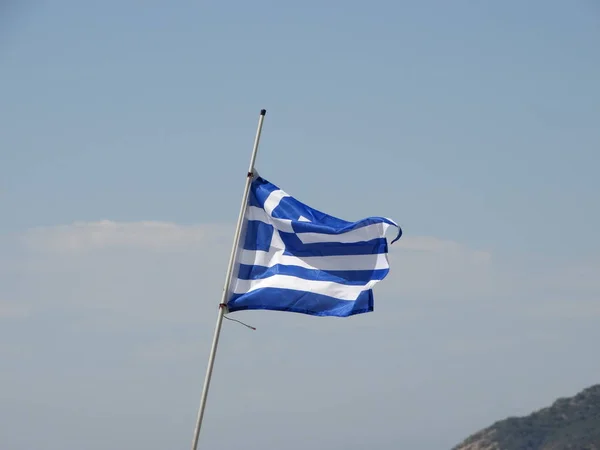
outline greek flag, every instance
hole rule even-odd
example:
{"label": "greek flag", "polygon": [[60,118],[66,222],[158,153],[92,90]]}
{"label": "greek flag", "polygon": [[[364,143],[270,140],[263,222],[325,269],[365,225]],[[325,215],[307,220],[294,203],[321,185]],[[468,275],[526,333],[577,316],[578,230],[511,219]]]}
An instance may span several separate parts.
{"label": "greek flag", "polygon": [[373,297],[372,288],[389,273],[388,255],[388,245],[385,235],[388,227],[394,227],[399,232],[392,243],[400,238],[402,230],[394,221],[381,217],[371,217],[355,222],[348,222],[316,210],[300,202],[257,174],[252,182],[232,280],[229,287],[227,307],[229,312],[254,309],[285,311],[321,316],[334,316],[343,317],[373,311]]}

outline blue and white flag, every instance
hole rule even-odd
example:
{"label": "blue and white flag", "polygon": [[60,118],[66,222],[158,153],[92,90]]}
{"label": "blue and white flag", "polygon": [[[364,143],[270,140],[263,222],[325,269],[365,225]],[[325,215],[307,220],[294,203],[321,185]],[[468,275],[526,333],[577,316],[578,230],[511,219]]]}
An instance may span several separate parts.
{"label": "blue and white flag", "polygon": [[390,226],[399,231],[392,243],[400,238],[402,230],[394,221],[381,217],[371,217],[355,222],[345,221],[316,210],[296,200],[263,178],[256,176],[251,185],[249,200],[232,279],[229,289],[227,307],[230,312],[253,309],[287,311],[320,316],[334,316],[343,317],[373,311],[373,297],[372,288],[389,273],[389,265],[387,256],[388,245],[385,233]]}

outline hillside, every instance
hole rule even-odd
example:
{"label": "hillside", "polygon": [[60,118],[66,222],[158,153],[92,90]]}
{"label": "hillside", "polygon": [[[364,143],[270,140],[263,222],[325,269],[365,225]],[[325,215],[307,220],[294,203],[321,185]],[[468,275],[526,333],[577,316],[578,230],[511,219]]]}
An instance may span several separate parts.
{"label": "hillside", "polygon": [[600,384],[586,389],[573,397],[557,399],[550,407],[542,409],[524,417],[513,417],[497,422],[491,426],[473,435],[457,446],[452,450],[588,450],[600,450]]}

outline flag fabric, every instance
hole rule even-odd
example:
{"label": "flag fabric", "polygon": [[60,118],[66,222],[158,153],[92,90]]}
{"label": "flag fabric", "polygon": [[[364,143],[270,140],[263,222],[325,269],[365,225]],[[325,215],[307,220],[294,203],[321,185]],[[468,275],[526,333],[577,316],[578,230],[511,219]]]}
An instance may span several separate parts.
{"label": "flag fabric", "polygon": [[382,217],[370,217],[354,222],[345,221],[316,210],[298,201],[262,177],[256,175],[252,182],[233,274],[229,288],[227,306],[229,312],[260,309],[295,312],[319,316],[334,316],[343,317],[373,311],[373,287],[389,273],[387,231],[391,227],[398,230],[393,243],[401,237],[403,231],[393,220]]}

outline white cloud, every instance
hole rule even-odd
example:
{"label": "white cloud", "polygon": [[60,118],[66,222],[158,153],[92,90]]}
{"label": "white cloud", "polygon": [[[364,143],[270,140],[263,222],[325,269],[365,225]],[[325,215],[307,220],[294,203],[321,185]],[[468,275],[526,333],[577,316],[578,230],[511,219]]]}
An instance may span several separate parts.
{"label": "white cloud", "polygon": [[[72,224],[46,227],[38,227],[30,229],[22,235],[22,239],[29,250],[41,250],[57,252],[78,252],[110,248],[119,249],[126,248],[175,250],[182,248],[197,248],[209,242],[226,237],[232,239],[233,227],[229,224],[182,225],[171,222],[150,221],[128,222],[118,222],[107,220],[93,222],[76,222]],[[409,236],[405,234],[399,241],[390,247],[390,253],[413,252],[427,254],[443,254],[483,264],[491,262],[491,253],[482,251],[474,251],[459,243],[428,236]]]}
{"label": "white cloud", "polygon": [[575,264],[567,267],[563,267],[546,276],[543,282],[553,289],[562,290],[575,290],[579,293],[600,296],[600,264],[592,262],[586,264]]}
{"label": "white cloud", "polygon": [[[88,310],[86,321],[93,321],[93,327],[106,327],[114,320],[121,324],[127,321],[146,320],[167,322],[191,320],[192,315],[198,316],[208,301],[217,304],[227,258],[231,247],[233,226],[214,224],[202,225],[184,225],[153,221],[126,223],[100,221],[31,229],[10,240],[11,246],[4,252],[0,266],[0,287],[0,295],[15,300],[19,307],[19,313],[66,309],[75,313],[84,309]],[[17,310],[5,308],[4,314],[17,314]]]}
{"label": "white cloud", "polygon": [[[9,304],[0,302],[0,317],[23,317],[35,310],[60,307],[85,308],[118,314],[121,322],[134,319],[173,321],[190,321],[190,315],[213,310],[220,296],[232,239],[233,226],[229,224],[180,225],[175,223],[150,221],[124,223],[105,220],[31,229],[20,235],[21,248],[12,248],[13,253],[0,268],[7,278],[24,281],[12,290],[0,291],[0,295],[18,300]],[[552,306],[549,298],[547,308],[541,310],[536,303],[524,303],[521,312],[530,316],[537,310],[541,316],[556,315],[566,308],[569,315],[597,314],[598,266],[573,266],[556,273],[542,272],[536,279],[498,272],[490,252],[471,248],[460,243],[428,236],[405,235],[390,247],[391,274],[375,288],[379,308],[387,308],[388,299],[400,299],[402,305],[394,307],[419,317],[431,306],[475,302],[495,301],[501,291],[507,302],[519,296],[517,288],[529,294],[540,292],[540,286],[560,288],[562,292],[585,292],[588,298]],[[93,326],[108,326],[110,315],[97,315]]]}
{"label": "white cloud", "polygon": [[[20,305],[31,310],[62,307],[92,309],[106,314],[96,315],[93,326],[108,326],[107,311],[132,320],[188,321],[191,315],[213,310],[219,299],[233,237],[233,226],[217,224],[186,225],[153,221],[123,223],[105,220],[31,229],[19,236],[23,246],[12,259],[14,269],[28,276],[13,295],[17,295]],[[474,250],[455,242],[429,237],[405,235],[390,248],[391,274],[375,288],[377,297],[396,295],[406,298],[428,298],[444,302],[477,294],[488,287],[491,268],[491,254]]]}
{"label": "white cloud", "polygon": [[[120,315],[157,320],[187,320],[189,312],[202,310],[209,301],[216,303],[220,295],[232,239],[233,226],[218,224],[186,225],[153,221],[123,223],[111,221],[100,221],[31,229],[19,236],[25,245],[10,261],[13,278],[28,272],[30,277],[16,293],[0,291],[0,295],[11,296],[19,301],[0,305],[0,317],[23,316],[35,309],[60,306],[93,308],[106,311],[118,311]],[[573,265],[552,271],[537,269],[527,277],[522,270],[503,273],[495,266],[491,252],[471,248],[458,242],[427,236],[405,235],[390,247],[391,274],[375,288],[379,308],[385,306],[385,298],[398,298],[404,303],[419,299],[419,311],[413,309],[412,314],[418,315],[429,306],[473,302],[496,301],[499,295],[504,295],[504,302],[519,301],[522,314],[544,317],[567,315],[597,315],[600,273],[598,264]],[[577,300],[564,301],[564,296],[576,293],[581,297]],[[536,302],[527,300],[527,296],[536,296]],[[539,300],[540,293],[547,296],[546,300]]]}
{"label": "white cloud", "polygon": [[117,222],[104,220],[96,222],[78,222],[68,225],[34,228],[25,233],[23,239],[29,250],[37,250],[57,252],[82,252],[109,248],[122,249],[175,250],[197,248],[216,238],[226,235],[231,232],[231,226],[218,224],[186,226],[168,222],[147,221],[137,222]]}
{"label": "white cloud", "polygon": [[468,300],[476,296],[480,296],[492,289],[495,282],[491,252],[475,250],[456,242],[427,236],[403,236],[401,240],[391,246],[389,258],[391,268],[389,278],[392,282],[386,280],[378,285],[378,292],[400,293],[403,297],[421,298],[426,297],[431,301],[443,302]]}

